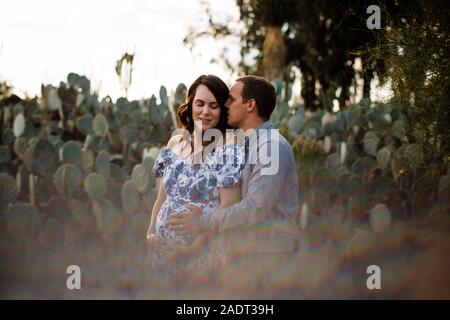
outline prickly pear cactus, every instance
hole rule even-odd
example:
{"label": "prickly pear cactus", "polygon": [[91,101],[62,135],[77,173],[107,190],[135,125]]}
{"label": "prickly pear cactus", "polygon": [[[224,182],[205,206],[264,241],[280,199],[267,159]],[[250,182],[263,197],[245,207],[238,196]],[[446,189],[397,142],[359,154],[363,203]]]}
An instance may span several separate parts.
{"label": "prickly pear cactus", "polygon": [[103,199],[93,201],[93,210],[97,223],[97,227],[101,234],[104,239],[111,239],[115,237],[119,232],[123,221],[123,217],[118,209],[114,207],[110,201]]}
{"label": "prickly pear cactus", "polygon": [[87,135],[93,133],[93,119],[91,115],[90,114],[86,114],[82,116],[78,118],[77,117],[76,126],[77,130],[84,135]]}
{"label": "prickly pear cactus", "polygon": [[111,162],[110,164],[109,157],[110,157],[109,153],[103,150],[102,149],[97,156],[95,163],[95,168],[97,172],[97,173],[101,174],[104,178],[108,178],[110,176],[111,168]]}
{"label": "prickly pear cactus", "polygon": [[96,225],[96,220],[94,215],[91,211],[89,207],[85,204],[76,199],[72,199],[68,201],[68,206],[73,216],[78,223],[83,229],[84,231],[93,232],[97,230]]}
{"label": "prickly pear cactus", "polygon": [[8,205],[12,203],[17,199],[18,193],[18,192],[15,179],[9,175],[5,173],[0,173],[0,212],[2,212],[6,209]]}
{"label": "prickly pear cactus", "polygon": [[46,139],[38,138],[35,143],[31,143],[24,156],[24,161],[26,166],[29,171],[40,176],[47,176],[51,175],[57,164],[58,160],[58,155],[52,144]]}
{"label": "prickly pear cactus", "polygon": [[134,214],[138,210],[141,203],[141,197],[133,182],[131,181],[126,181],[122,187],[121,196],[122,194],[122,202],[123,208],[127,214]]}
{"label": "prickly pear cactus", "polygon": [[22,136],[25,131],[26,126],[25,119],[24,115],[21,113],[19,113],[15,118],[13,126],[13,130],[15,137],[19,137]]}
{"label": "prickly pear cactus", "polygon": [[2,146],[4,145],[0,146],[0,167],[3,165],[7,164],[11,159],[11,154],[10,150],[8,146]]}
{"label": "prickly pear cactus", "polygon": [[106,118],[103,114],[100,113],[96,115],[93,121],[92,127],[95,134],[96,135],[100,137],[105,137],[108,132],[109,128],[107,119]]}
{"label": "prickly pear cactus", "polygon": [[68,141],[61,147],[60,152],[60,159],[63,163],[76,165],[77,166],[81,166],[82,162],[82,150],[80,144],[74,141]]}
{"label": "prickly pear cactus", "polygon": [[152,187],[153,186],[149,184],[154,183],[154,179],[151,178],[153,177],[150,173],[150,172],[146,166],[142,164],[138,164],[133,168],[132,175],[132,181],[138,191],[142,194],[150,187]]}
{"label": "prickly pear cactus", "polygon": [[92,199],[99,199],[105,196],[107,192],[107,187],[105,179],[101,174],[95,173],[90,173],[84,180],[84,181],[83,185],[86,192]]}
{"label": "prickly pear cactus", "polygon": [[129,144],[136,140],[138,137],[138,130],[136,126],[132,125],[125,125],[120,129],[120,133],[119,131],[121,141],[125,144]]}
{"label": "prickly pear cactus", "polygon": [[83,174],[82,170],[78,167],[72,164],[64,164],[57,169],[53,176],[55,186],[63,198],[71,197],[74,191],[80,188],[82,184],[83,180]]}

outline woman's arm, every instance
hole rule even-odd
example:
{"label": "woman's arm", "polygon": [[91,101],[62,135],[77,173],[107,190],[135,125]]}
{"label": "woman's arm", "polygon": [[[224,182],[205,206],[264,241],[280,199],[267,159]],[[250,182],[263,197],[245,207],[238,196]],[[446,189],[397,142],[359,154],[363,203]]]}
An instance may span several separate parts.
{"label": "woman's arm", "polygon": [[158,212],[159,214],[160,209],[166,198],[166,195],[164,190],[162,178],[158,178],[159,180],[159,190],[157,198],[153,206],[151,217],[150,224],[147,234],[147,239],[151,234],[155,233],[155,228]]}

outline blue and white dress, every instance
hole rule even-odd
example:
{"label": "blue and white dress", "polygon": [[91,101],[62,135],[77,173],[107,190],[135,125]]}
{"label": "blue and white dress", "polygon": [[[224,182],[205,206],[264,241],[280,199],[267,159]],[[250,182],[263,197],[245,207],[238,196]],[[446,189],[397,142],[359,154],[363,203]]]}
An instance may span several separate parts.
{"label": "blue and white dress", "polygon": [[[167,243],[185,245],[192,242],[192,237],[179,235],[164,224],[173,212],[187,212],[185,205],[191,203],[201,208],[204,214],[211,214],[219,205],[219,188],[226,188],[231,187],[239,183],[241,173],[244,163],[244,152],[241,146],[235,145],[226,145],[217,148],[205,156],[201,164],[195,164],[189,159],[184,158],[177,154],[171,149],[166,147],[161,150],[155,162],[153,173],[155,177],[161,177],[166,196],[165,201],[162,205],[158,214],[155,227],[155,232],[158,237]],[[201,271],[211,270],[219,265],[224,253],[222,236],[218,235],[210,239],[206,250],[202,250],[199,255],[188,260],[175,264],[166,262],[162,253],[156,251],[153,260],[155,269],[173,273],[185,268],[194,269]]]}

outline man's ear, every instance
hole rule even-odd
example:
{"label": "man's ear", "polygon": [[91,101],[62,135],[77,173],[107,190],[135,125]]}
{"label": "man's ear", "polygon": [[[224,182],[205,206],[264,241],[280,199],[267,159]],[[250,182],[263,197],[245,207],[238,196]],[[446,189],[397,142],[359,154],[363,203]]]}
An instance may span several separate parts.
{"label": "man's ear", "polygon": [[247,108],[247,112],[251,113],[252,112],[256,112],[256,101],[254,99],[250,99],[246,102],[248,103]]}

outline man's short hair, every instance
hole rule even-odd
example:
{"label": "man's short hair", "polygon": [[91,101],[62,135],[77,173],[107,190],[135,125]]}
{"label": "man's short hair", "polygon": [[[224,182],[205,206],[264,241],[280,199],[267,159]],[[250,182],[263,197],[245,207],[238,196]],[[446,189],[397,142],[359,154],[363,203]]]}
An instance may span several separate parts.
{"label": "man's short hair", "polygon": [[250,75],[246,75],[237,79],[236,81],[241,81],[244,85],[242,91],[242,96],[243,102],[247,102],[250,99],[254,99],[256,102],[258,115],[265,120],[269,120],[272,113],[275,107],[276,103],[276,95],[274,86],[266,79],[262,77]]}

